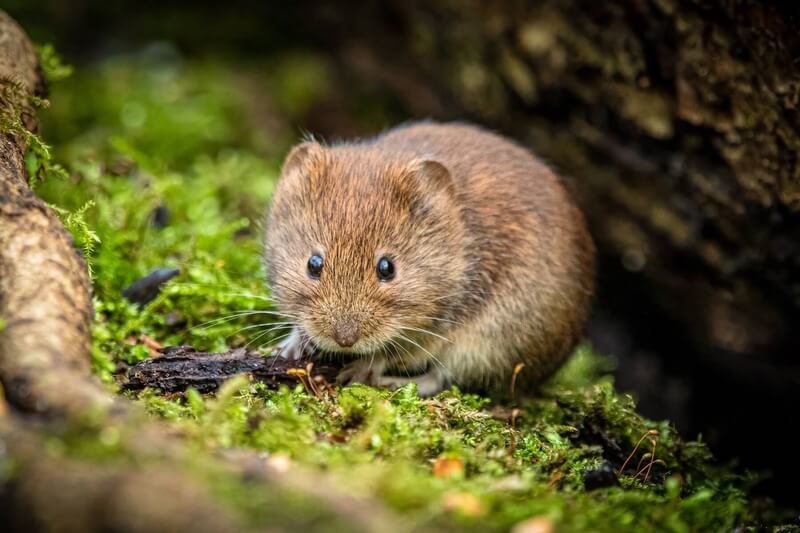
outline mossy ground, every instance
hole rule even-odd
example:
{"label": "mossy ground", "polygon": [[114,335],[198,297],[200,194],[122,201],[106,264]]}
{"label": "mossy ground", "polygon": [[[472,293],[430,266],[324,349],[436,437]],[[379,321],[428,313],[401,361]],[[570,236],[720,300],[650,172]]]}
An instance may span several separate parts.
{"label": "mossy ground", "polygon": [[[233,346],[267,347],[283,330],[265,330],[271,320],[256,311],[270,309],[260,258],[260,221],[278,173],[281,156],[300,134],[291,124],[301,124],[331,85],[330,66],[302,53],[234,67],[218,59],[186,63],[168,47],[158,46],[136,55],[116,57],[78,71],[53,88],[51,108],[44,113],[44,134],[70,178],[51,177],[35,184],[38,194],[60,210],[92,267],[95,313],[93,367],[112,387],[115,368],[151,357],[153,344],[190,344],[200,349],[221,351]],[[537,398],[514,406],[495,406],[486,399],[452,390],[429,400],[418,399],[412,386],[392,392],[357,385],[339,390],[337,395],[317,398],[299,386],[274,392],[241,378],[228,383],[215,397],[205,398],[193,391],[180,398],[164,398],[149,390],[137,397],[151,413],[175,423],[203,450],[237,447],[261,449],[334,476],[341,491],[381,499],[405,519],[397,528],[457,526],[466,530],[506,530],[530,517],[540,517],[564,531],[633,530],[728,531],[752,518],[744,490],[747,480],[715,465],[702,442],[682,442],[668,422],[651,422],[637,414],[633,399],[615,391],[606,360],[585,345]],[[180,267],[181,275],[168,283],[157,299],[140,309],[121,297],[124,287],[158,267]],[[586,490],[585,477],[608,461],[616,469],[633,454],[619,485]],[[368,130],[385,126],[396,117],[373,101],[354,109],[352,119]],[[224,494],[259,519],[259,505],[243,490],[231,486]],[[645,469],[654,448],[656,461],[645,476]]]}

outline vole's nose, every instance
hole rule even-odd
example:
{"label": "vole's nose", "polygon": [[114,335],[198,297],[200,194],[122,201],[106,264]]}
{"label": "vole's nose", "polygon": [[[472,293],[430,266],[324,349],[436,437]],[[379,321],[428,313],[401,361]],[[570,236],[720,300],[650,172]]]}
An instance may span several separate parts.
{"label": "vole's nose", "polygon": [[359,338],[359,332],[357,324],[352,320],[342,320],[333,325],[333,338],[341,347],[346,348],[352,347],[356,343]]}

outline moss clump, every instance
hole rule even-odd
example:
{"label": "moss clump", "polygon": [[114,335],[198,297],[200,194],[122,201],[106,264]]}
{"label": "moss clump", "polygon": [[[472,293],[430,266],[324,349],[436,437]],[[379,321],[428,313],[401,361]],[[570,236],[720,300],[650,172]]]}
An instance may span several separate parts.
{"label": "moss clump", "polygon": [[[106,380],[118,365],[150,357],[155,344],[190,344],[204,350],[221,350],[235,345],[267,346],[286,330],[269,315],[270,299],[262,280],[258,223],[277,176],[280,157],[298,133],[287,127],[325,97],[328,69],[317,60],[268,59],[270,65],[295,65],[304,72],[278,67],[265,77],[252,65],[233,69],[214,62],[185,63],[172,49],[160,47],[83,69],[53,89],[53,108],[45,117],[45,131],[71,172],[69,179],[48,179],[38,187],[40,195],[79,222],[71,224],[92,268],[95,294],[94,368]],[[656,423],[640,417],[631,398],[616,392],[608,375],[608,362],[584,346],[538,397],[513,408],[489,404],[487,399],[453,390],[431,399],[418,399],[412,385],[393,392],[356,385],[319,398],[298,387],[273,391],[243,379],[230,381],[213,399],[193,391],[172,400],[147,391],[137,398],[152,413],[176,424],[201,451],[244,447],[262,450],[336,479],[336,488],[349,494],[378,498],[400,513],[410,529],[426,527],[501,531],[534,516],[567,530],[729,530],[749,519],[744,480],[716,466],[702,442],[684,443],[667,422]],[[153,302],[139,308],[121,297],[124,288],[157,267],[177,267],[182,271]],[[216,480],[220,496],[248,511],[255,520],[265,519],[266,501],[227,478]],[[115,443],[101,432],[76,447],[80,455],[104,455]],[[586,488],[586,478],[597,470],[620,469],[630,456],[617,485],[612,477],[593,491]],[[252,118],[255,104],[271,127],[269,140]],[[323,89],[302,92],[299,103],[291,98],[298,83]],[[364,130],[375,126],[370,120],[384,115],[369,105]],[[273,87],[276,98],[252,87]]]}
{"label": "moss clump", "polygon": [[[713,466],[707,449],[700,443],[683,443],[667,423],[652,423],[636,413],[631,399],[615,393],[609,379],[585,374],[583,384],[552,384],[542,398],[525,402],[513,424],[490,411],[487,400],[453,390],[431,399],[418,399],[413,385],[391,392],[357,385],[339,390],[337,396],[318,398],[299,387],[274,391],[243,379],[229,382],[216,398],[204,399],[191,391],[184,401],[167,400],[150,392],[141,397],[150,411],[173,420],[206,449],[245,447],[286,455],[294,461],[337,476],[339,489],[357,495],[376,495],[416,525],[502,531],[529,517],[541,515],[568,530],[667,530],[674,531],[731,529],[746,517],[747,505],[740,478]],[[583,478],[621,450],[627,456],[641,436],[650,432],[655,443],[658,462],[646,478],[631,467],[620,479],[620,485],[586,491]],[[599,358],[584,347],[565,370],[566,374]],[[643,452],[633,454],[632,464],[649,463]]]}

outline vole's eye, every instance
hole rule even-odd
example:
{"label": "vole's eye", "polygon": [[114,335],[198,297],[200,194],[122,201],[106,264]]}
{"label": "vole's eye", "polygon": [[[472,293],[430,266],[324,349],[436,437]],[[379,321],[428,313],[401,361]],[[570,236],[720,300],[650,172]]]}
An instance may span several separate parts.
{"label": "vole's eye", "polygon": [[313,254],[309,259],[307,265],[307,269],[310,277],[314,279],[319,279],[321,274],[324,263],[324,259],[318,254]]}
{"label": "vole's eye", "polygon": [[395,268],[393,263],[389,258],[383,257],[377,262],[377,272],[378,276],[381,281],[388,281],[394,278],[395,274]]}

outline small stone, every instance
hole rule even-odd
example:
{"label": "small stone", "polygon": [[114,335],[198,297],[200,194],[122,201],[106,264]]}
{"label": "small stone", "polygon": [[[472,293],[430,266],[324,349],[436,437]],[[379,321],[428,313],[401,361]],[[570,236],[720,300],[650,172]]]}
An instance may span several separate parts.
{"label": "small stone", "polygon": [[162,204],[152,210],[150,217],[152,223],[155,228],[161,229],[165,228],[169,224],[170,218],[170,212],[166,205]]}
{"label": "small stone", "polygon": [[164,283],[181,273],[179,269],[160,268],[153,271],[146,276],[136,281],[123,291],[123,296],[132,303],[143,305],[148,303],[157,297]]}

